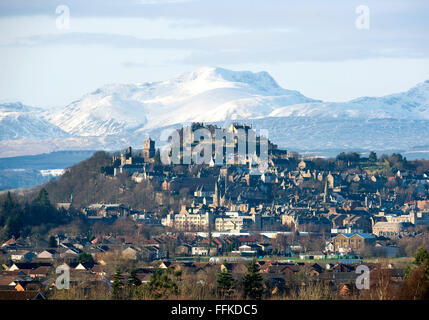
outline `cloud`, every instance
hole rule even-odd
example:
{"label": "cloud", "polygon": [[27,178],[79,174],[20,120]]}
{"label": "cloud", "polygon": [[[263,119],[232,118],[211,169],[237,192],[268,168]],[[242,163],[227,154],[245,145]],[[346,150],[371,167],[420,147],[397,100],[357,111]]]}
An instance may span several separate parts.
{"label": "cloud", "polygon": [[100,46],[127,49],[164,49],[185,50],[190,52],[188,57],[181,61],[186,64],[199,64],[203,65],[245,63],[258,63],[266,61],[297,61],[301,60],[326,61],[377,58],[381,57],[394,58],[398,57],[415,58],[429,57],[429,43],[425,40],[425,36],[417,34],[409,38],[406,33],[396,32],[393,38],[389,32],[373,30],[363,32],[352,28],[338,31],[335,36],[322,30],[313,33],[311,38],[306,37],[306,30],[283,29],[279,30],[262,30],[258,32],[232,32],[228,34],[191,38],[141,38],[129,35],[106,33],[95,33],[71,32],[56,34],[44,34],[18,38],[13,41],[2,45],[10,47],[45,47],[62,45],[77,46]]}
{"label": "cloud", "polygon": [[159,5],[175,3],[186,3],[196,1],[194,0],[141,0],[137,2],[141,4],[158,5]]}
{"label": "cloud", "polygon": [[[362,62],[362,66],[353,70],[363,72],[361,88],[383,90],[407,79],[407,84],[427,78],[427,62],[429,55],[429,20],[427,16],[429,1],[373,0],[364,2],[337,0],[324,1],[316,0],[200,0],[185,1],[165,0],[90,0],[0,0],[0,51],[2,96],[35,97],[38,104],[50,98],[62,101],[73,98],[81,91],[98,86],[107,81],[139,81],[143,78],[149,81],[169,78],[172,72],[183,72],[200,65],[216,65],[277,72],[275,77],[296,85],[297,90],[304,87],[321,73],[321,78],[317,83],[317,94],[321,99],[335,86],[335,95],[348,95],[355,86],[356,78],[347,71]],[[56,6],[66,4],[70,9],[70,31],[56,30]],[[370,9],[370,30],[356,30],[356,6],[366,4]],[[382,69],[377,69],[378,62],[387,59],[395,60]],[[412,59],[414,64],[403,64],[406,59]],[[289,78],[285,76],[292,67]],[[297,79],[303,80],[297,85]]]}
{"label": "cloud", "polygon": [[[76,0],[65,3],[69,6],[72,17],[139,17],[151,19],[165,18],[175,20],[197,20],[206,24],[251,28],[251,29],[296,26],[305,27],[312,29],[324,28],[332,26],[340,28],[347,25],[353,25],[356,18],[355,9],[361,2],[338,0],[323,1],[317,0],[266,0],[262,1],[250,0],[143,0],[139,1],[133,0],[90,0]],[[371,15],[375,26],[386,28],[392,28],[399,26],[410,28],[416,28],[428,27],[427,13],[429,6],[428,1],[412,0],[408,1],[396,0],[375,0],[367,3],[371,11]],[[1,0],[0,5],[0,16],[55,15],[55,8],[65,2],[57,0]]]}
{"label": "cloud", "polygon": [[[203,64],[219,64],[243,61],[258,62],[268,59],[274,61],[314,60],[319,61],[353,59],[363,59],[377,57],[427,57],[429,53],[427,37],[429,30],[429,22],[426,16],[429,5],[426,1],[409,1],[405,4],[398,0],[381,0],[369,2],[371,25],[370,30],[357,30],[355,26],[356,15],[355,8],[359,4],[341,0],[333,0],[328,3],[312,0],[303,1],[293,0],[286,1],[274,0],[259,1],[247,0],[219,0],[215,1],[193,0],[124,0],[119,2],[111,0],[94,0],[90,1],[76,0],[70,3],[70,22],[80,17],[94,17],[94,30],[89,24],[88,29],[60,34],[38,34],[26,37],[20,37],[1,46],[18,47],[41,47],[65,45],[102,46],[127,49],[132,48],[176,49],[190,51],[189,56],[182,62],[187,63],[194,61]],[[120,30],[118,34],[113,30],[101,30],[108,16],[110,20],[126,17],[140,17],[147,19],[166,19],[168,26],[164,31],[165,38],[157,33],[151,39],[147,36],[151,26],[146,26],[144,38],[136,30]],[[2,0],[0,4],[0,15],[32,15],[41,14],[55,16],[55,9],[60,1],[46,0]],[[201,37],[202,26],[209,26],[213,28],[225,28],[222,35],[213,34]],[[182,28],[181,38],[176,30]],[[102,16],[104,22],[97,25]],[[159,28],[158,24],[153,24],[152,28]],[[184,38],[183,28],[188,35]]]}

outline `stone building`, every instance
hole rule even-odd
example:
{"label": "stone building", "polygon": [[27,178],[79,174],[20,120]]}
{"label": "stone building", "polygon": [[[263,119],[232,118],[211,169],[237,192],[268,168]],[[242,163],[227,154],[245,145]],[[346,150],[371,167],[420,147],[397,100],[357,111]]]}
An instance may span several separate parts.
{"label": "stone building", "polygon": [[398,235],[400,233],[404,230],[404,224],[401,222],[377,222],[373,227],[373,233],[378,236],[388,236],[386,237]]}
{"label": "stone building", "polygon": [[147,163],[148,162],[149,162],[154,158],[155,154],[155,141],[153,140],[149,137],[148,139],[144,141],[143,148],[143,157]]}
{"label": "stone building", "polygon": [[357,251],[364,248],[367,245],[375,245],[375,236],[371,234],[363,233],[354,233],[352,234],[339,234],[331,239],[333,240],[334,248],[335,252],[340,252]]}

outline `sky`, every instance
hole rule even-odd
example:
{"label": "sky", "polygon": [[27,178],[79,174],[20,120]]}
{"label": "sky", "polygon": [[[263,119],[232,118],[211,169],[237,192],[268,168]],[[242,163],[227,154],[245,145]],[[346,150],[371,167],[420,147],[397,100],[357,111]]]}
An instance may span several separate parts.
{"label": "sky", "polygon": [[234,70],[268,71],[282,87],[298,91],[311,98],[329,101],[344,101],[363,96],[379,96],[404,91],[429,78],[429,0],[357,0],[212,0],[67,0],[0,0],[0,102],[21,102],[27,105],[42,107],[62,107],[78,99],[83,95],[109,83],[136,83],[166,80],[180,73],[192,71],[202,66],[216,66]]}

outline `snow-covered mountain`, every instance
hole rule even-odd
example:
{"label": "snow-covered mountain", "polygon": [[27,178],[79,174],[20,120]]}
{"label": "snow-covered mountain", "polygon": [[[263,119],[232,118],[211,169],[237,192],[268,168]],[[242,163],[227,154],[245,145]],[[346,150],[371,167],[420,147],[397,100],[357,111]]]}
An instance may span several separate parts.
{"label": "snow-covered mountain", "polygon": [[318,101],[306,97],[298,92],[281,88],[269,74],[265,72],[254,73],[246,71],[236,72],[220,68],[205,67],[192,72],[176,76],[170,80],[159,82],[125,85],[108,85],[88,94],[64,108],[45,114],[46,119],[72,135],[89,136],[99,136],[124,133],[132,131],[144,131],[167,125],[196,121],[220,121],[228,119],[246,119],[266,117],[280,107]]}
{"label": "snow-covered mountain", "polygon": [[19,103],[10,103],[0,104],[0,141],[5,140],[34,139],[58,138],[70,136],[68,134],[55,125],[42,118],[40,114],[42,109],[35,108],[26,106],[18,102]]}
{"label": "snow-covered mountain", "polygon": [[117,84],[107,85],[87,94],[63,108],[48,110],[27,107],[20,104],[0,104],[0,157],[63,150],[119,149],[131,144],[139,148],[143,139],[150,134],[153,138],[164,128],[197,121],[222,124],[234,120],[252,123],[255,127],[269,130],[273,141],[282,147],[305,150],[317,149],[342,150],[409,150],[417,148],[429,149],[429,81],[425,81],[404,92],[381,97],[364,97],[345,102],[325,102],[306,97],[299,92],[281,88],[267,72],[233,71],[221,68],[204,67],[191,72],[179,75],[165,81],[133,84]]}
{"label": "snow-covered mountain", "polygon": [[316,117],[340,119],[345,118],[374,119],[429,119],[429,81],[421,83],[405,92],[381,97],[365,97],[345,102],[324,102],[305,97],[299,92],[281,88],[267,72],[254,73],[247,71],[232,71],[221,68],[204,67],[192,72],[179,75],[167,81],[148,83],[107,85],[88,94],[64,108],[48,112],[44,115],[47,120],[74,136],[99,136],[114,135],[152,130],[162,126],[195,121],[208,121],[212,122],[229,120],[258,119],[269,117]]}
{"label": "snow-covered mountain", "polygon": [[281,107],[272,112],[269,116],[276,117],[312,117],[335,118],[387,119],[412,119],[416,120],[429,119],[429,80],[419,84],[405,92],[379,97],[364,97],[345,102],[326,102],[298,104],[290,106]]}

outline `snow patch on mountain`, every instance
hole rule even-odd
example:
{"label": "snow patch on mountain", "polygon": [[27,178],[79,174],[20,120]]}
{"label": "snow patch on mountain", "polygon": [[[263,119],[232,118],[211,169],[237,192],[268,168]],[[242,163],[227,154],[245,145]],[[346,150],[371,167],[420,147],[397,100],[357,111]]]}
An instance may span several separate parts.
{"label": "snow patch on mountain", "polygon": [[328,102],[308,103],[285,106],[275,110],[268,116],[275,117],[312,117],[337,118],[383,119],[387,118],[394,119],[429,119],[429,81],[425,81],[405,92],[379,97],[365,97],[359,98],[346,102]]}
{"label": "snow patch on mountain", "polygon": [[68,134],[56,126],[44,119],[40,114],[42,109],[26,106],[18,102],[19,103],[8,103],[0,104],[0,141],[5,140],[30,139],[43,139],[57,137],[66,137],[70,135]]}
{"label": "snow patch on mountain", "polygon": [[135,129],[146,122],[145,112],[145,108],[140,102],[128,98],[136,87],[123,85],[110,85],[97,90],[94,92],[86,95],[81,99],[72,103],[64,108],[46,112],[45,116],[47,120],[74,136],[101,136],[106,135],[121,134],[130,129]]}
{"label": "snow patch on mountain", "polygon": [[226,69],[211,67],[203,67],[193,72],[182,74],[166,81],[124,85],[107,85],[85,96],[69,105],[64,109],[59,109],[45,114],[46,119],[72,135],[87,136],[97,136],[118,134],[135,131],[143,131],[167,125],[192,121],[219,121],[229,119],[256,118],[267,116],[280,106],[317,101],[306,97],[298,92],[281,88],[267,72],[254,73],[247,71],[234,72]]}

